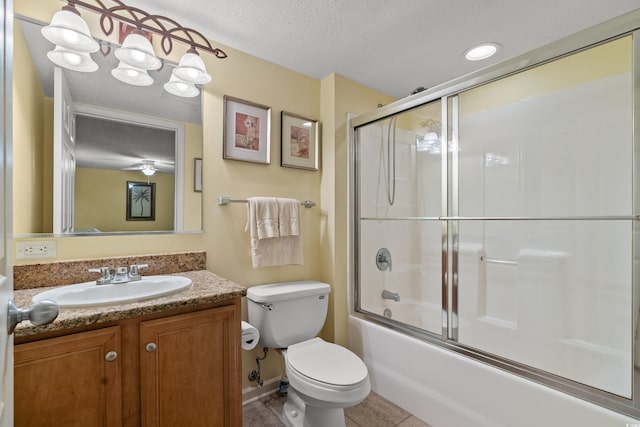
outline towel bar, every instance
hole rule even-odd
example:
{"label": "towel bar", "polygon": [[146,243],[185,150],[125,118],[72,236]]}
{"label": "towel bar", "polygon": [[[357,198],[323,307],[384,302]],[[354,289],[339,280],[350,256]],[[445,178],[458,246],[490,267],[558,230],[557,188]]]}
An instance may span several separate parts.
{"label": "towel bar", "polygon": [[[244,199],[232,199],[226,196],[218,196],[218,205],[226,205],[230,203],[248,203],[248,200]],[[310,208],[315,206],[317,204],[316,203],[310,200],[304,200],[306,201],[301,201],[300,204],[306,208]]]}

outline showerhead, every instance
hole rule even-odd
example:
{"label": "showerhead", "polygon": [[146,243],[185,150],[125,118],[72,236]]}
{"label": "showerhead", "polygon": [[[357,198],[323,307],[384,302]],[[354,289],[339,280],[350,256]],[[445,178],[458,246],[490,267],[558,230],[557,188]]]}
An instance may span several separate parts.
{"label": "showerhead", "polygon": [[421,92],[427,90],[427,88],[420,86],[413,90],[408,96],[410,96]]}

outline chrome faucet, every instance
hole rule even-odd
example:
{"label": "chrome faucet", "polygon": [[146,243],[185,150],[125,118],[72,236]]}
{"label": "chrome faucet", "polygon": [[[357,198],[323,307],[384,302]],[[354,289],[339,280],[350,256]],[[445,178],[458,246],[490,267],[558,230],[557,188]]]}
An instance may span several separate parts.
{"label": "chrome faucet", "polygon": [[112,279],[111,283],[124,283],[129,281],[128,275],[128,271],[127,267],[117,267],[115,270],[115,274]]}
{"label": "chrome faucet", "polygon": [[100,285],[107,284],[111,283],[113,276],[111,275],[109,267],[102,267],[100,268],[91,268],[87,271],[91,272],[95,272],[100,273],[99,277],[96,281],[96,285]]}
{"label": "chrome faucet", "polygon": [[134,264],[129,267],[129,270],[128,275],[129,281],[136,281],[141,280],[142,276],[139,273],[139,269],[142,268],[147,268],[149,264]]}
{"label": "chrome faucet", "polygon": [[395,293],[388,290],[383,290],[382,293],[382,298],[385,299],[390,299],[395,301],[398,302],[400,301],[400,297],[398,293],[397,292]]}
{"label": "chrome faucet", "polygon": [[100,277],[96,281],[97,285],[126,283],[132,281],[138,281],[142,279],[142,277],[139,272],[139,269],[148,267],[148,264],[135,264],[128,267],[117,267],[115,270],[115,274],[112,275],[109,267],[91,268],[88,271],[100,273]]}
{"label": "chrome faucet", "polygon": [[386,248],[382,248],[377,251],[375,262],[377,267],[381,272],[388,269],[390,273],[392,269],[392,260],[390,251]]}

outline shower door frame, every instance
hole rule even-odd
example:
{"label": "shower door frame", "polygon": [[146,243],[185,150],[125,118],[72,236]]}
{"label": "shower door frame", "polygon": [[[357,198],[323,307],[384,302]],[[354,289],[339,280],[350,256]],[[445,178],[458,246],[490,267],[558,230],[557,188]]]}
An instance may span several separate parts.
{"label": "shower door frame", "polygon": [[[634,237],[640,230],[640,185],[636,185],[640,177],[640,47],[640,10],[636,10],[523,55],[405,98],[366,114],[348,118],[349,172],[349,216],[350,220],[349,269],[350,288],[353,293],[351,314],[362,319],[375,322],[423,340],[440,347],[475,359],[552,388],[630,416],[640,417],[640,393],[635,393],[638,379],[632,371],[632,399],[627,399],[527,365],[519,363],[458,343],[457,267],[458,263],[458,227],[461,220],[493,221],[498,220],[628,220],[632,221],[632,258],[640,253],[639,240]],[[458,162],[456,149],[448,152],[449,131],[453,132],[449,141],[457,146],[458,94],[465,91],[626,36],[632,36],[633,138],[632,200],[633,215],[613,217],[460,217],[458,209]],[[442,333],[438,334],[391,320],[362,308],[360,302],[360,216],[358,128],[436,101],[441,101],[442,121],[441,155],[442,159],[442,195],[441,216],[437,218],[423,217],[418,219],[440,221],[442,233]],[[640,291],[640,279],[632,272],[632,306]],[[635,348],[632,344],[631,361],[635,361]],[[635,324],[639,313],[633,313],[632,320]]]}

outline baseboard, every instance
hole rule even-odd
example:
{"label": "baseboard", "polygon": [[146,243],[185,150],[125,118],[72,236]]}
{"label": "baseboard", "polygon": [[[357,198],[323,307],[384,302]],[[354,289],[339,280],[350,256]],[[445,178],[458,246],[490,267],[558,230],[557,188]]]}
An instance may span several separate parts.
{"label": "baseboard", "polygon": [[242,391],[242,399],[243,405],[250,403],[261,398],[277,391],[280,381],[280,377],[274,377],[274,378],[264,381],[262,387],[257,386],[244,388]]}

